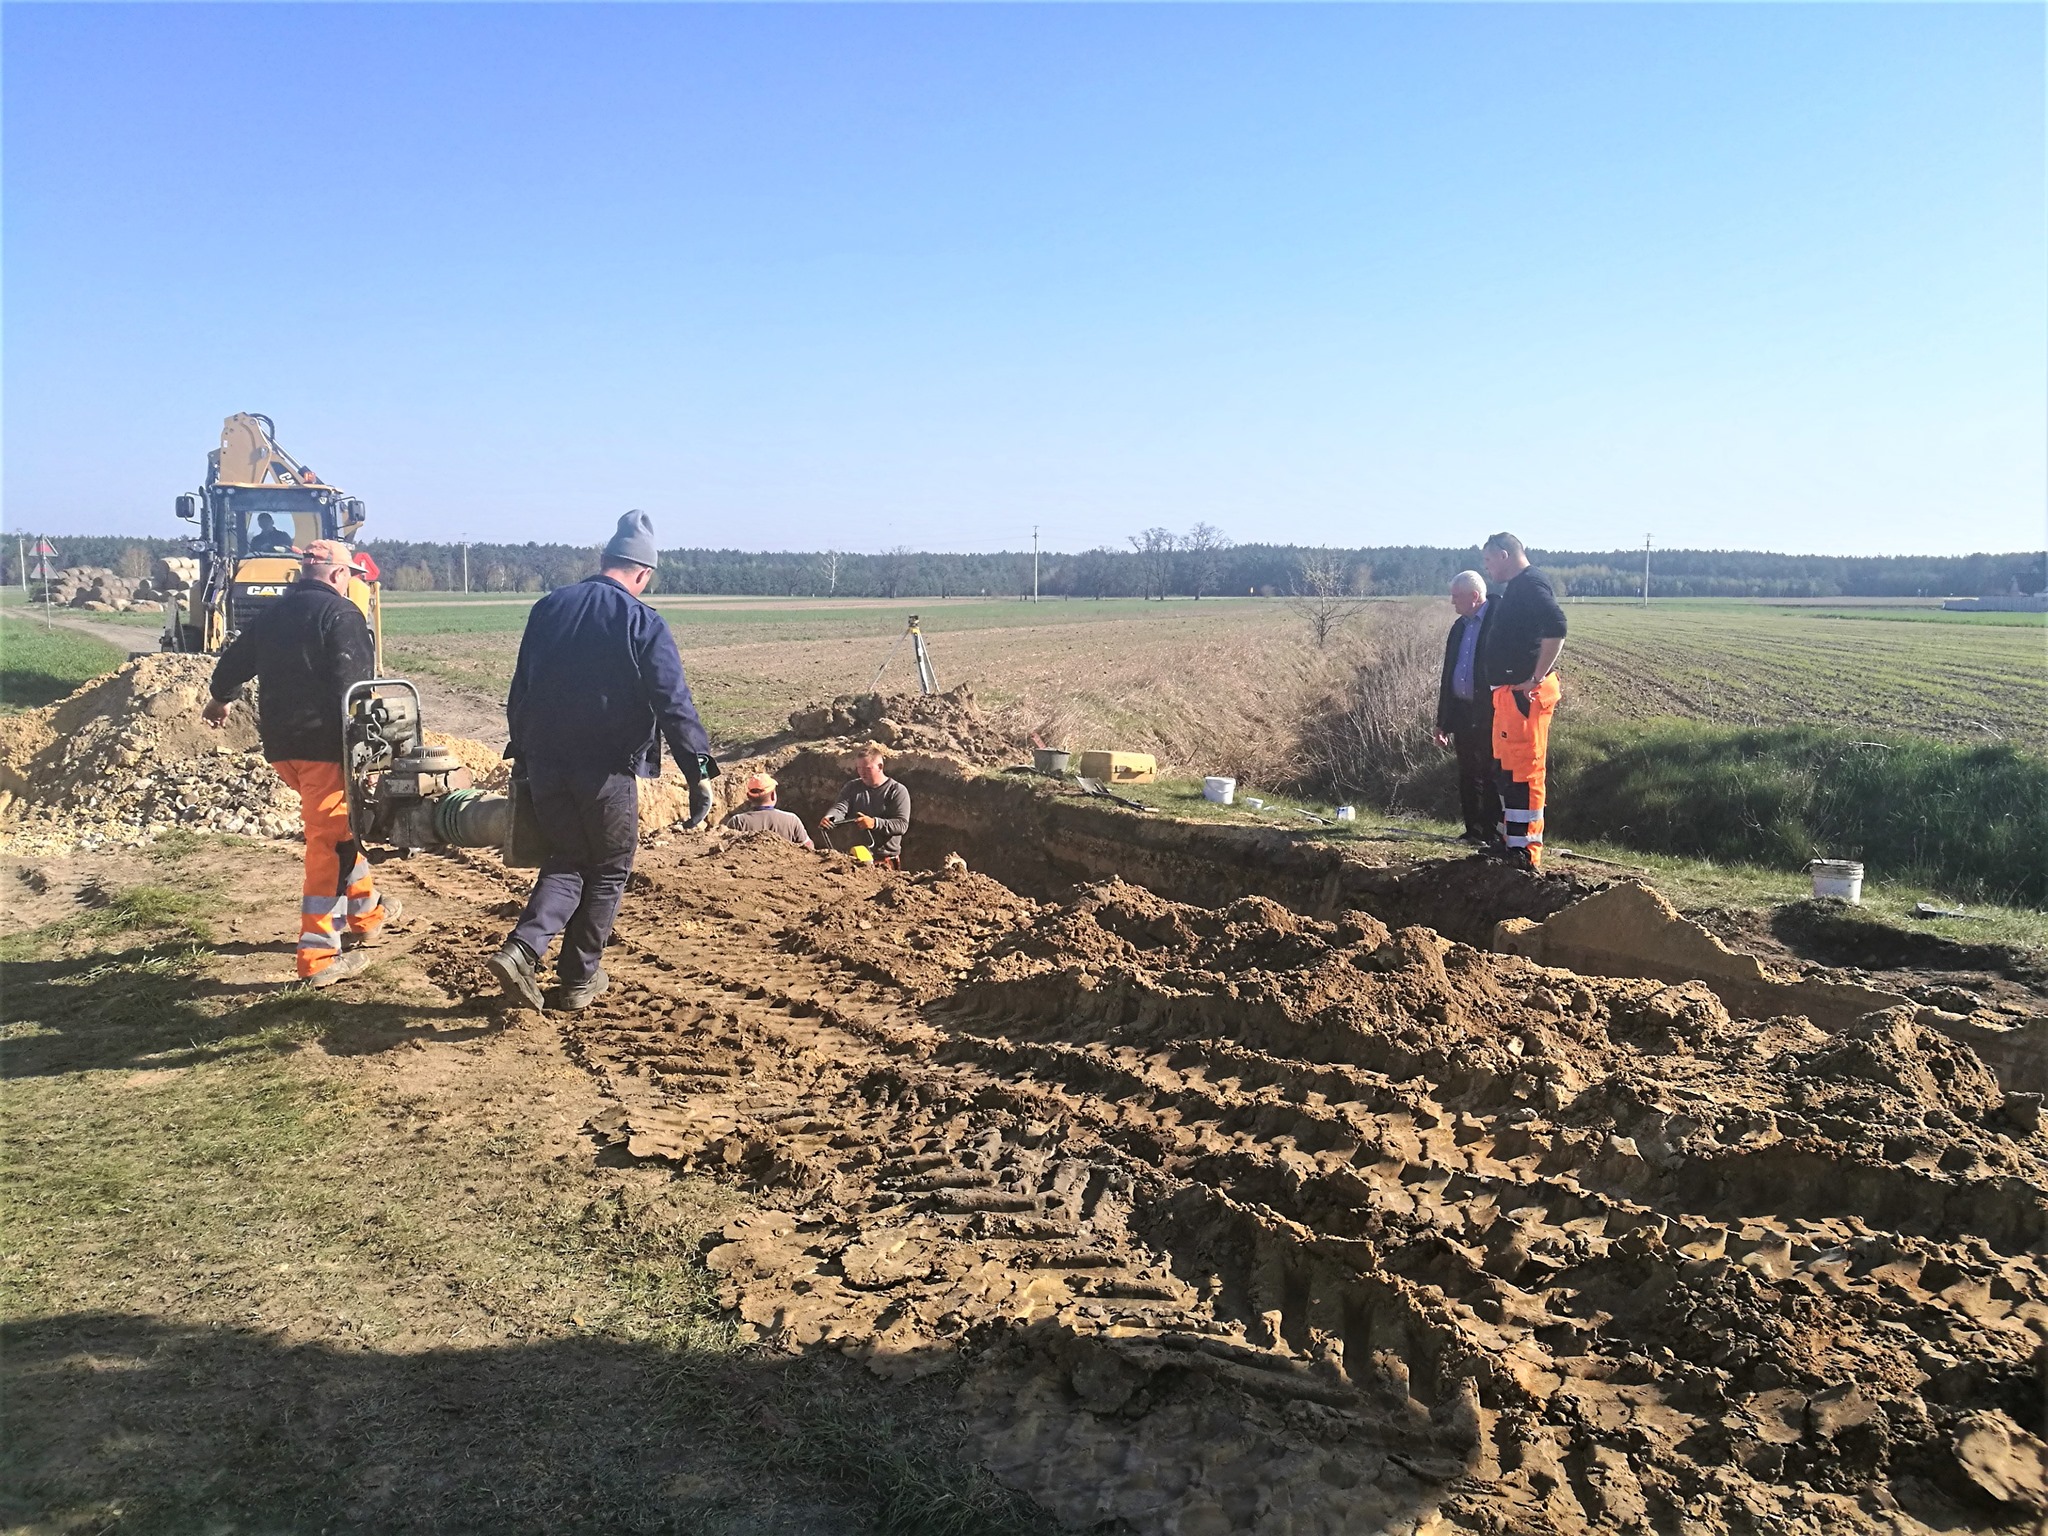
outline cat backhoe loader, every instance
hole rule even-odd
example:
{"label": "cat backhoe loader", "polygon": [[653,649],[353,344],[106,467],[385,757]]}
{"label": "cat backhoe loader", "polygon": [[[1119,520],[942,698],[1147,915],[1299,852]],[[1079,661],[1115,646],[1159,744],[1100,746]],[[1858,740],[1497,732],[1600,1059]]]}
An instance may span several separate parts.
{"label": "cat backhoe loader", "polygon": [[[278,446],[269,417],[240,412],[224,421],[219,448],[210,452],[204,486],[176,497],[175,515],[197,526],[189,557],[159,561],[156,583],[166,589],[162,650],[216,654],[265,607],[280,600],[299,574],[299,552],[317,539],[351,542],[366,518],[362,501],[325,482]],[[374,564],[351,584],[348,595],[364,613],[374,637],[381,669],[381,601]]]}

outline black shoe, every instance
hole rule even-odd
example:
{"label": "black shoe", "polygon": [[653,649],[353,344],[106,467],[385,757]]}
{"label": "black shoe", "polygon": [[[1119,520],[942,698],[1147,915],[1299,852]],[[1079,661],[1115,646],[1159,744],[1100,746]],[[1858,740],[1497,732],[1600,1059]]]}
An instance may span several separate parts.
{"label": "black shoe", "polygon": [[507,996],[540,1012],[545,1012],[545,1002],[538,984],[533,956],[517,941],[508,940],[487,962],[487,968],[500,982]]}
{"label": "black shoe", "polygon": [[570,1012],[581,1011],[609,989],[610,982],[607,973],[600,967],[588,977],[578,982],[561,984],[555,991],[555,1006],[559,1011]]}

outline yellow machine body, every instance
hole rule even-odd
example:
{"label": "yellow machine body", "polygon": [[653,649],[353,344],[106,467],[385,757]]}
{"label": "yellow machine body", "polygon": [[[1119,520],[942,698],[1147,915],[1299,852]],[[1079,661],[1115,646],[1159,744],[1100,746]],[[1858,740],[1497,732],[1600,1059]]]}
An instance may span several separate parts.
{"label": "yellow machine body", "polygon": [[[224,421],[219,447],[208,455],[207,481],[198,491],[177,497],[176,515],[197,525],[191,551],[197,573],[179,590],[167,593],[166,621],[161,643],[164,650],[217,653],[258,614],[281,599],[300,573],[298,553],[317,540],[351,542],[365,521],[364,503],[322,480],[278,446],[270,419],[254,413],[237,413]],[[381,596],[378,583],[358,578],[351,582],[347,595],[363,612],[371,628],[381,671]]]}

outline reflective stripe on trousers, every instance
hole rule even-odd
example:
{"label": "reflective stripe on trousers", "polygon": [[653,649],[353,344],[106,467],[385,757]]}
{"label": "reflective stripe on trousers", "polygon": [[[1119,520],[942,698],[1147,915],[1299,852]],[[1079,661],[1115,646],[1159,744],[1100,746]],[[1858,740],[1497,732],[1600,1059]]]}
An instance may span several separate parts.
{"label": "reflective stripe on trousers", "polygon": [[354,934],[372,933],[384,920],[381,902],[374,888],[370,868],[353,836],[348,821],[346,795],[341,764],[306,760],[280,760],[272,765],[284,782],[300,794],[305,844],[300,929],[296,955],[297,973],[303,980],[329,967],[341,952],[343,927]]}
{"label": "reflective stripe on trousers", "polygon": [[1554,671],[1524,698],[1509,688],[1494,688],[1492,742],[1495,776],[1502,802],[1502,835],[1509,849],[1525,849],[1534,865],[1541,866],[1547,781],[1547,748],[1550,723],[1562,692],[1558,676]]}

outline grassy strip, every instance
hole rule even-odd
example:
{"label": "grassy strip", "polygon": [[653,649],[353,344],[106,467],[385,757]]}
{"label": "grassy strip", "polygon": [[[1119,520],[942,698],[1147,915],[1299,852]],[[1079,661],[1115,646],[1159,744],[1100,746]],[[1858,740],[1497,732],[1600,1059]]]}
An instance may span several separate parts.
{"label": "grassy strip", "polygon": [[1919,881],[1958,897],[2048,905],[2048,761],[2005,743],[1967,748],[1903,735],[1877,739],[1821,728],[1733,729],[1683,721],[1660,721],[1638,726],[1583,725],[1557,735],[1551,752],[1552,839],[1599,838],[1639,850],[1795,869],[1814,857],[1855,858],[1879,878]]}
{"label": "grassy strip", "polygon": [[127,659],[124,652],[98,638],[61,627],[46,627],[32,617],[9,613],[0,623],[0,712],[11,712],[44,706],[68,695],[85,682],[117,667]]}
{"label": "grassy strip", "polygon": [[[1635,856],[1653,854],[1800,873],[1812,858],[1859,859],[1873,880],[1898,882],[1955,899],[2048,907],[2048,758],[2010,742],[1963,746],[1916,736],[1813,726],[1730,727],[1676,718],[1626,724],[1566,719],[1554,729],[1550,745],[1547,830],[1551,842],[1605,843]],[[1440,755],[1392,793],[1382,785],[1377,796],[1443,819],[1457,806],[1454,766]],[[1375,796],[1360,796],[1361,812]]]}

